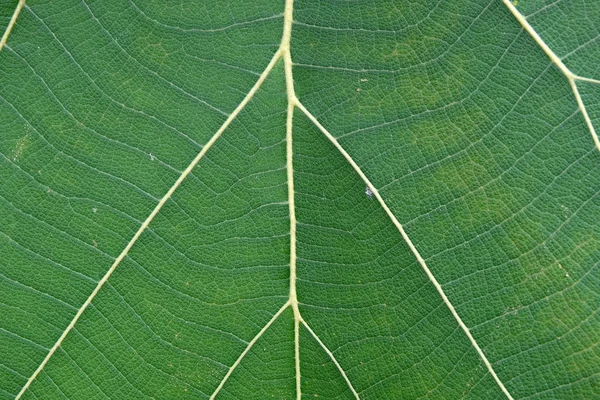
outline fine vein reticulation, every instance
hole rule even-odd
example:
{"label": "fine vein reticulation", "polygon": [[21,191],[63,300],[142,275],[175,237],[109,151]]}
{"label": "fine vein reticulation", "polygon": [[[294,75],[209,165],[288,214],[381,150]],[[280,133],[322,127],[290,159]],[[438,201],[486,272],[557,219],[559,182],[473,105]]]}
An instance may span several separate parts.
{"label": "fine vein reticulation", "polygon": [[[293,65],[290,46],[293,18],[293,0],[286,0],[284,14],[284,22],[282,38],[280,46],[263,72],[246,96],[183,172],[146,219],[100,281],[38,367],[15,398],[21,398],[61,345],[87,308],[145,230],[193,169],[253,97],[278,61],[283,59],[285,74],[287,99],[286,142],[289,215],[290,219],[290,283],[289,298],[250,342],[231,367],[212,394],[211,399],[216,397],[238,365],[258,340],[287,308],[291,307],[294,317],[294,345],[296,376],[296,399],[302,398],[300,362],[300,330],[303,325],[331,359],[345,381],[354,397],[359,400],[359,394],[348,377],[343,367],[328,348],[302,317],[300,312],[296,290],[296,224],[294,194],[293,149],[293,115],[296,108],[302,111],[342,154],[371,191],[387,214],[427,275],[448,308],[484,363],[487,369],[508,399],[513,398],[495,372],[493,367],[446,295],[408,235],[377,190],[361,169],[335,138],[299,100],[295,94],[292,70]],[[548,47],[523,16],[509,0],[503,0],[506,6],[519,22],[563,73],[569,81],[581,112],[591,133],[596,146],[600,151],[600,142],[577,89],[576,80],[600,84],[600,81],[575,75],[569,70],[555,53]],[[4,46],[26,0],[20,0],[0,42],[0,50]]]}

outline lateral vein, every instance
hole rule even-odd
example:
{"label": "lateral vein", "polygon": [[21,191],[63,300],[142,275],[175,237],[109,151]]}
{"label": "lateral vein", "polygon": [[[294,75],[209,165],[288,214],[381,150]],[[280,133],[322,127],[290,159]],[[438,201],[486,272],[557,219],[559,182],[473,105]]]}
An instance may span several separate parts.
{"label": "lateral vein", "polygon": [[421,266],[455,319],[468,338],[471,343],[484,363],[489,372],[507,398],[513,400],[513,398],[497,375],[489,361],[465,324],[446,295],[441,286],[431,271],[402,226],[385,202],[374,185],[370,181],[366,176],[361,169],[331,133],[306,109],[302,103],[298,102],[297,105],[304,113],[333,144],[349,163],[369,188],[400,233],[402,237]]}
{"label": "lateral vein", "polygon": [[281,56],[281,51],[278,50],[273,57],[252,88],[236,108],[188,166],[182,173],[174,184],[158,203],[152,212],[142,224],[136,233],[113,263],[105,275],[101,278],[96,287],[77,312],[69,324],[38,367],[17,395],[15,400],[19,400],[46,365],[72,329],[86,309],[115,270],[148,226],[164,205],[171,197],[175,191],[192,171],[209,149],[213,146],[216,141],[252,98],[258,90],[274,66]]}
{"label": "lateral vein", "polygon": [[19,0],[19,1],[15,9],[7,27],[1,39],[0,40],[0,52],[6,43],[16,21],[22,9],[26,2],[26,0]]}
{"label": "lateral vein", "polygon": [[232,365],[218,386],[210,397],[210,400],[214,400],[217,395],[223,387],[228,379],[245,356],[251,349],[253,346],[274,322],[290,305],[289,299],[278,311],[265,325],[257,334],[248,344],[244,350]]}
{"label": "lateral vein", "polygon": [[335,365],[346,382],[349,388],[356,399],[361,400],[357,392],[349,379],[334,355],[310,327],[303,319],[302,324],[319,344],[327,354]]}

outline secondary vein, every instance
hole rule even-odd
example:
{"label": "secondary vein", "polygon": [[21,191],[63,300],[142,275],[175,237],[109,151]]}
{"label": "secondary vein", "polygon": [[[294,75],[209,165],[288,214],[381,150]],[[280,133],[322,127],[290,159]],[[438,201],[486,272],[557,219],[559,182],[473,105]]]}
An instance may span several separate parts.
{"label": "secondary vein", "polygon": [[25,4],[26,0],[20,0],[17,5],[9,23],[1,39],[0,40],[0,52],[5,45],[9,36],[18,17],[22,9]]}
{"label": "secondary vein", "polygon": [[174,184],[162,198],[151,213],[142,224],[136,233],[113,263],[107,272],[100,280],[94,290],[79,309],[69,324],[55,343],[41,363],[17,395],[15,400],[19,400],[37,377],[63,342],[92,301],[142,234],[172,195],[203,157],[256,93],[280,57],[282,52],[277,51],[255,84],[242,101],[230,115],[227,119],[178,178]]}
{"label": "secondary vein", "polygon": [[438,292],[447,307],[469,340],[484,363],[487,369],[502,391],[508,399],[513,400],[513,398],[497,375],[489,361],[465,324],[446,295],[441,286],[429,268],[403,227],[392,212],[383,199],[376,188],[370,181],[358,165],[340,144],[334,136],[306,109],[304,105],[298,102],[297,106],[317,127],[331,142],[349,163],[369,188],[399,232],[413,254]]}

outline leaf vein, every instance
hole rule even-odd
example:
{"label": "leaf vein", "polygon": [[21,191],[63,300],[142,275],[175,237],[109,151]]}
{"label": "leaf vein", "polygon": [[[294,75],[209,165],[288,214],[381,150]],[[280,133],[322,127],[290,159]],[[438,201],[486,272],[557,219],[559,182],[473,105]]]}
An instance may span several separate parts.
{"label": "leaf vein", "polygon": [[80,308],[71,322],[40,364],[18,394],[15,400],[19,400],[27,390],[48,362],[55,352],[61,345],[68,334],[73,328],[87,307],[89,305],[120,263],[127,255],[129,251],[164,205],[171,197],[175,191],[192,171],[207,152],[252,98],[264,81],[272,69],[279,58],[280,54],[278,50],[275,54],[255,84],[234,111],[192,161],[173,185],[159,202],[151,213],[140,227],[133,237],[102,278],[94,290]]}
{"label": "leaf vein", "polygon": [[4,46],[5,46],[9,36],[23,7],[25,4],[26,0],[19,0],[19,1],[8,24],[6,29],[0,40],[0,50],[1,52]]}
{"label": "leaf vein", "polygon": [[433,274],[410,239],[402,226],[391,211],[375,187],[369,180],[358,165],[338,142],[332,134],[328,132],[312,114],[299,101],[297,105],[304,113],[331,142],[346,159],[356,172],[363,180],[368,187],[372,189],[373,194],[377,199],[394,224],[434,286],[459,325],[466,335],[500,388],[504,393],[508,399],[513,400],[513,398],[497,375],[484,353],[466,325],[464,323]]}

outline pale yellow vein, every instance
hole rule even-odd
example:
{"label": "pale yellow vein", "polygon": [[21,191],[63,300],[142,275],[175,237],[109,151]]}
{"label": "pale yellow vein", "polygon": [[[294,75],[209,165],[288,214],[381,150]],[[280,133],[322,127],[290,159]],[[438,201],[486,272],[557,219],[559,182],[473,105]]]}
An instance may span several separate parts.
{"label": "pale yellow vein", "polygon": [[25,4],[26,0],[19,0],[19,1],[15,9],[7,27],[1,39],[0,40],[0,51],[2,50],[6,43],[15,23],[22,9]]}
{"label": "pale yellow vein", "polygon": [[293,0],[286,0],[284,12],[284,27],[280,49],[283,57],[286,84],[287,106],[286,131],[286,161],[290,226],[290,281],[289,300],[293,311],[294,319],[294,349],[295,371],[296,395],[297,400],[302,398],[301,382],[300,357],[300,324],[301,318],[298,303],[296,288],[296,232],[295,199],[293,164],[293,117],[294,111],[297,101],[295,94],[292,70],[292,62],[290,48],[290,44],[293,16]]}
{"label": "pale yellow vein", "polygon": [[443,289],[429,268],[403,227],[382,198],[377,189],[366,176],[358,165],[340,144],[334,136],[306,109],[304,105],[299,102],[296,104],[304,113],[332,143],[345,158],[369,188],[397,229],[441,297],[443,301],[477,352],[487,369],[502,391],[507,397],[512,400],[513,398],[497,375],[484,353],[466,325],[463,321],[446,295]]}
{"label": "pale yellow vein", "polygon": [[328,348],[321,340],[318,336],[310,327],[306,322],[307,321],[302,320],[301,322],[330,358],[344,379],[352,393],[357,400],[361,400],[357,392],[349,379],[339,363],[332,352]]}
{"label": "pale yellow vein", "polygon": [[571,87],[579,109],[593,138],[596,148],[600,151],[600,140],[596,132],[577,87],[577,81],[582,81],[590,83],[600,84],[600,80],[579,76],[573,73],[551,49],[529,23],[524,15],[520,13],[510,0],[502,0],[506,6],[521,25],[535,41],[550,59],[566,77]]}
{"label": "pale yellow vein", "polygon": [[237,367],[241,362],[245,356],[251,349],[254,345],[285,310],[285,309],[291,305],[289,299],[279,310],[265,325],[257,334],[248,344],[244,350],[232,365],[224,377],[220,382],[218,386],[210,397],[210,400],[214,399],[223,387],[231,375]]}
{"label": "pale yellow vein", "polygon": [[15,400],[20,399],[43,369],[60,346],[86,309],[115,270],[148,226],[164,205],[171,197],[175,191],[181,184],[216,141],[252,98],[258,90],[280,57],[281,53],[277,51],[255,84],[242,101],[228,117],[222,125],[183,172],[174,184],[158,203],[152,212],[142,224],[136,233],[113,263],[105,275],[101,278],[96,287],[77,312],[74,317],[38,367],[17,395]]}
{"label": "pale yellow vein", "polygon": [[290,279],[289,298],[287,302],[261,330],[248,345],[228,371],[210,398],[212,400],[216,397],[238,365],[256,342],[281,313],[290,305],[292,309],[294,318],[294,340],[296,395],[297,399],[301,399],[301,385],[299,343],[299,327],[301,319],[296,290],[296,226],[293,169],[293,144],[292,140],[293,120],[293,113],[297,100],[294,92],[290,46],[292,22],[293,0],[286,0],[284,14],[284,27],[280,47],[277,54],[283,58],[286,83],[286,92],[288,101],[286,123],[286,167],[288,191],[288,200],[290,224]]}

